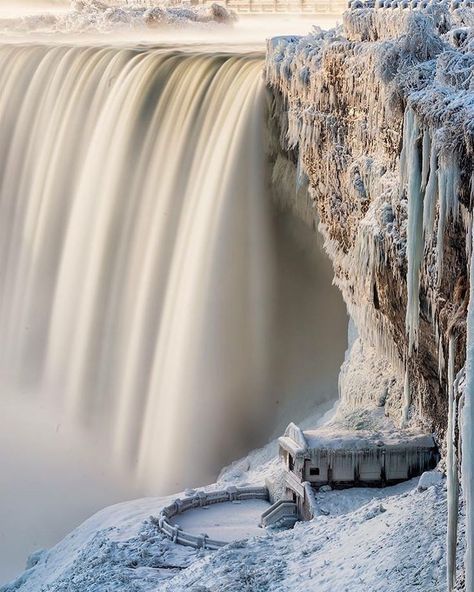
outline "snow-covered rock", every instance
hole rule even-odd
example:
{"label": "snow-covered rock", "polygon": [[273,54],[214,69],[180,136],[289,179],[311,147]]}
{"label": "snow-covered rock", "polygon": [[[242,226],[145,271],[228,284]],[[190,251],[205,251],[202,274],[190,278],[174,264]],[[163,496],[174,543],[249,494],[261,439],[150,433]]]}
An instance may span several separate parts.
{"label": "snow-covered rock", "polygon": [[[319,226],[335,270],[335,282],[340,288],[359,334],[346,357],[340,381],[342,419],[363,425],[375,418],[374,406],[400,426],[423,426],[435,431],[442,448],[447,447],[449,591],[454,587],[457,536],[459,459],[463,458],[467,514],[473,517],[472,421],[464,420],[462,456],[459,447],[460,417],[472,416],[472,371],[467,372],[469,386],[463,394],[458,380],[469,351],[468,368],[472,367],[472,339],[466,333],[467,308],[473,283],[472,252],[474,122],[474,13],[470,3],[417,1],[410,4],[389,1],[381,3],[352,3],[344,16],[344,27],[327,33],[316,29],[309,36],[269,43],[265,75],[274,97],[272,119],[281,148],[274,150],[274,168],[285,158],[307,178],[309,207],[300,201],[294,211],[313,227]],[[467,524],[466,577],[469,589],[474,585],[474,519]]]}
{"label": "snow-covered rock", "polygon": [[427,471],[422,474],[419,479],[417,487],[418,492],[424,491],[431,487],[439,485],[443,481],[443,476],[441,472],[437,470]]}
{"label": "snow-covered rock", "polygon": [[49,33],[65,33],[108,32],[120,30],[135,30],[154,29],[167,26],[177,27],[188,26],[208,26],[214,24],[232,24],[236,19],[235,13],[218,3],[192,6],[188,3],[151,2],[147,3],[108,3],[97,0],[72,0],[69,11],[62,11],[58,13],[51,13],[28,15],[17,18],[0,19],[0,30],[6,34],[12,34],[34,32]]}
{"label": "snow-covered rock", "polygon": [[38,555],[38,561],[16,580],[0,589],[4,592],[153,592],[166,592],[243,590],[249,592],[331,592],[337,591],[364,592],[392,592],[445,591],[445,539],[446,495],[441,483],[415,495],[417,479],[404,484],[384,489],[358,489],[317,493],[318,503],[323,503],[328,515],[319,514],[312,522],[300,523],[293,529],[230,544],[216,552],[205,552],[175,545],[161,536],[149,515],[156,515],[167,500],[150,498],[117,505],[98,513],[70,534],[54,548]]}

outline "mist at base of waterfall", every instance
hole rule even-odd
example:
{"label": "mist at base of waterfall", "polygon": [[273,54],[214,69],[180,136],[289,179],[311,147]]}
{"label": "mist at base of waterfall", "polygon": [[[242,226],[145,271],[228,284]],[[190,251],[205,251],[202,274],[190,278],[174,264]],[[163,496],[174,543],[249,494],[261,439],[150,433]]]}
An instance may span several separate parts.
{"label": "mist at base of waterfall", "polygon": [[45,406],[33,405],[26,397],[5,397],[3,392],[0,403],[0,585],[21,572],[25,568],[27,556],[36,550],[52,547],[69,531],[101,508],[122,501],[138,497],[141,492],[134,486],[133,477],[112,466],[110,455],[98,436],[83,431],[74,424]]}
{"label": "mist at base of waterfall", "polygon": [[[71,418],[44,404],[33,403],[31,396],[4,397],[0,401],[0,489],[1,493],[0,518],[0,547],[2,551],[0,565],[0,583],[18,574],[24,567],[27,555],[38,549],[51,547],[77,525],[101,508],[121,501],[154,494],[159,490],[139,485],[133,470],[119,465],[114,458],[106,438],[75,423]],[[274,397],[268,412],[273,419],[274,425],[262,424],[260,439],[243,440],[236,444],[235,454],[215,459],[214,471],[209,470],[197,483],[194,478],[176,484],[176,491],[214,481],[223,465],[245,454],[254,447],[265,444],[269,437],[277,436],[290,420],[299,421],[311,413],[317,413],[318,404],[314,400],[314,373],[317,372],[323,394],[320,406],[323,412],[336,396],[337,373],[344,351],[346,322],[339,295],[331,285],[329,265],[308,228],[290,215],[275,211],[272,216],[277,251],[279,291],[274,295],[278,300],[280,337],[269,346],[274,348],[276,363],[273,371]],[[199,455],[199,441],[190,453]],[[176,460],[170,457],[170,465]]]}

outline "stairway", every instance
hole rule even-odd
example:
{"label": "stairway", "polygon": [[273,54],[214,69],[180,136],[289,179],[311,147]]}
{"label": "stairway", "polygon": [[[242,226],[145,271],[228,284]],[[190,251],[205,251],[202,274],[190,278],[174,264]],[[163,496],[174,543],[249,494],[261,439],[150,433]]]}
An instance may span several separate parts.
{"label": "stairway", "polygon": [[296,504],[292,501],[283,499],[278,501],[268,508],[261,516],[261,526],[266,528],[273,527],[292,528],[298,520],[298,509]]}

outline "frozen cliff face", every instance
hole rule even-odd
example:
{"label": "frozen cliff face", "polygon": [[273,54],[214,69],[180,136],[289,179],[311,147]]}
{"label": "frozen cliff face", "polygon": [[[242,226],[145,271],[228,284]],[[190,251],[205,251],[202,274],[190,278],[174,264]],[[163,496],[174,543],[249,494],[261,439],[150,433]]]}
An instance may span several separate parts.
{"label": "frozen cliff face", "polygon": [[[472,208],[474,193],[474,12],[470,2],[415,2],[353,2],[340,30],[325,32],[317,30],[304,38],[282,38],[269,41],[266,76],[274,97],[273,110],[282,149],[308,179],[310,207],[297,206],[309,224],[318,224],[334,266],[335,282],[340,288],[360,334],[341,372],[341,400],[350,410],[382,403],[374,381],[391,385],[392,396],[385,401],[385,413],[402,425],[420,422],[435,430],[447,449],[450,513],[448,589],[454,586],[453,562],[455,557],[461,392],[459,385],[466,354],[466,322],[469,293],[469,265],[472,249]],[[465,446],[463,461],[468,508],[474,497],[470,448]],[[470,386],[474,381],[467,370],[465,416],[472,417]],[[468,526],[468,550],[474,547],[474,524]],[[469,422],[465,420],[465,442],[471,442]],[[474,576],[467,571],[466,582]]]}
{"label": "frozen cliff face", "polygon": [[404,406],[394,407],[393,418],[402,421],[412,415],[443,434],[447,423],[447,358],[448,334],[457,334],[456,371],[462,366],[464,356],[467,291],[467,255],[469,250],[471,163],[474,109],[472,31],[468,26],[459,33],[457,11],[438,3],[425,10],[355,7],[344,16],[344,29],[327,32],[316,31],[307,37],[270,40],[265,74],[275,96],[274,109],[279,118],[280,140],[287,154],[309,179],[310,208],[299,204],[297,209],[313,226],[319,220],[334,267],[336,284],[340,287],[363,340],[392,366],[394,376],[403,383],[407,368],[410,395]]}

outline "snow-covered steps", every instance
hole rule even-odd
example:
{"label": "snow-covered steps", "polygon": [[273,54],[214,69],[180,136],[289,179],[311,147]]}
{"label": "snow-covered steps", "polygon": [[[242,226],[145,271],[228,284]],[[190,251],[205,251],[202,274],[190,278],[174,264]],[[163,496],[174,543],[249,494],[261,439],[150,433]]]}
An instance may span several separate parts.
{"label": "snow-covered steps", "polygon": [[281,499],[276,502],[263,513],[261,517],[261,524],[263,528],[274,527],[284,527],[291,528],[298,520],[298,508],[295,502],[285,499]]}

